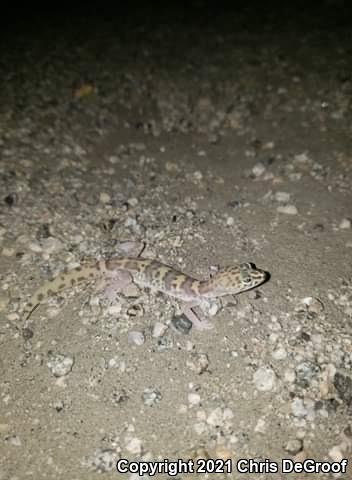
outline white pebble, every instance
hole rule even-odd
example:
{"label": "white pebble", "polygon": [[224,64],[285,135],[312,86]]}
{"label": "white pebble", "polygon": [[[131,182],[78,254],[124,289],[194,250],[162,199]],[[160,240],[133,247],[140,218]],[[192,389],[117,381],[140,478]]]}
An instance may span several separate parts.
{"label": "white pebble", "polygon": [[117,368],[119,361],[118,363],[118,358],[116,357],[111,357],[113,358],[109,359],[108,363],[108,367],[111,368]]}
{"label": "white pebble", "polygon": [[286,370],[284,374],[284,378],[287,383],[294,383],[296,379],[296,375],[295,371],[291,369],[292,370]]}
{"label": "white pebble", "polygon": [[261,367],[254,373],[253,378],[253,380],[256,388],[260,391],[270,391],[274,389],[276,381],[276,377],[275,373],[271,368],[267,367]]}
{"label": "white pebble", "polygon": [[223,411],[223,418],[226,422],[226,420],[231,420],[234,416],[233,411],[229,408],[225,408]]}
{"label": "white pebble", "polygon": [[139,331],[130,331],[128,334],[128,341],[131,345],[132,344],[139,346],[143,345],[145,341],[145,338],[143,333]]}
{"label": "white pebble", "polygon": [[110,305],[107,309],[108,314],[112,315],[116,315],[120,313],[121,313],[122,307],[123,306],[119,303],[117,303],[113,305]]}
{"label": "white pebble", "polygon": [[331,458],[333,462],[340,462],[343,460],[344,456],[339,446],[335,446],[331,448],[328,453],[329,457]]}
{"label": "white pebble", "polygon": [[161,337],[164,334],[168,327],[164,324],[160,322],[156,322],[153,327],[152,333],[152,337],[157,338]]}
{"label": "white pebble", "polygon": [[74,362],[74,358],[70,357],[60,354],[52,354],[47,364],[48,367],[52,373],[56,377],[61,377],[66,375],[71,372]]}
{"label": "white pebble", "polygon": [[136,207],[138,204],[138,199],[134,197],[128,199],[128,204],[132,207]]}
{"label": "white pebble", "polygon": [[218,313],[221,307],[221,305],[219,303],[215,302],[213,302],[210,306],[208,310],[208,312],[209,316],[213,317],[214,316]]}
{"label": "white pebble", "polygon": [[267,425],[264,418],[259,418],[257,423],[254,429],[254,430],[256,433],[265,434],[267,429]]}
{"label": "white pebble", "polygon": [[275,193],[275,197],[276,201],[283,203],[285,203],[289,201],[290,199],[290,194],[286,192],[280,192],[280,191]]}
{"label": "white pebble", "polygon": [[227,217],[226,221],[226,225],[229,226],[233,226],[235,222],[233,217],[229,216],[230,217]]}
{"label": "white pebble", "polygon": [[195,171],[193,174],[194,179],[198,181],[201,181],[203,178],[203,174],[199,171]]}
{"label": "white pebble", "polygon": [[15,435],[10,437],[10,444],[14,446],[18,446],[18,447],[22,445],[22,443],[19,437]]}
{"label": "white pebble", "polygon": [[29,248],[32,252],[37,253],[41,253],[43,249],[42,248],[39,244],[33,242],[29,244]]}
{"label": "white pebble", "polygon": [[214,426],[221,426],[223,423],[223,413],[220,407],[217,407],[210,413],[206,420],[207,424]]}
{"label": "white pebble", "polygon": [[308,412],[306,408],[302,399],[297,397],[297,398],[294,399],[291,404],[291,408],[292,412],[295,417],[304,417],[306,416]]}
{"label": "white pebble", "polygon": [[318,314],[322,312],[324,310],[324,306],[322,302],[317,298],[313,297],[306,297],[302,299],[302,303],[308,307],[307,309],[310,313],[314,313]]}
{"label": "white pebble", "polygon": [[350,229],[352,225],[352,223],[350,219],[346,218],[345,218],[340,222],[339,227],[341,229]]}
{"label": "white pebble", "polygon": [[134,455],[141,455],[142,451],[142,442],[139,438],[135,437],[130,439],[129,440],[125,447],[128,452]]}
{"label": "white pebble", "polygon": [[10,299],[9,299],[8,295],[7,295],[0,293],[0,311],[4,311],[7,307],[9,303]]}
{"label": "white pebble", "polygon": [[286,350],[282,347],[281,346],[272,353],[272,357],[277,360],[283,360],[287,358],[287,354]]}
{"label": "white pebble", "polygon": [[196,434],[200,435],[200,436],[205,434],[207,431],[207,425],[203,422],[198,422],[193,425],[193,428]]}
{"label": "white pebble", "polygon": [[199,404],[201,400],[201,398],[199,394],[195,393],[190,393],[188,396],[188,400],[190,407],[193,407]]}
{"label": "white pebble", "polygon": [[296,207],[297,206],[291,205],[287,205],[285,206],[281,206],[277,207],[277,211],[280,213],[286,214],[289,215],[297,215],[298,211]]}
{"label": "white pebble", "polygon": [[260,176],[264,173],[266,169],[264,165],[263,164],[259,162],[252,168],[252,172],[255,177],[259,177]]}
{"label": "white pebble", "polygon": [[110,203],[111,201],[111,196],[107,193],[105,192],[101,192],[100,195],[100,202],[106,204]]}
{"label": "white pebble", "polygon": [[311,160],[310,159],[306,152],[303,152],[303,153],[295,155],[294,158],[297,162],[303,163],[307,163]]}
{"label": "white pebble", "polygon": [[63,244],[59,239],[52,237],[48,237],[50,238],[43,239],[42,244],[43,244],[43,248],[46,253],[52,253],[57,252],[62,250],[64,245]]}
{"label": "white pebble", "polygon": [[109,157],[108,160],[110,163],[115,164],[119,162],[119,157],[118,157],[114,155],[113,155]]}
{"label": "white pebble", "polygon": [[299,439],[295,438],[297,439],[292,439],[287,442],[285,449],[289,454],[293,455],[297,455],[303,448],[303,443],[301,439]]}

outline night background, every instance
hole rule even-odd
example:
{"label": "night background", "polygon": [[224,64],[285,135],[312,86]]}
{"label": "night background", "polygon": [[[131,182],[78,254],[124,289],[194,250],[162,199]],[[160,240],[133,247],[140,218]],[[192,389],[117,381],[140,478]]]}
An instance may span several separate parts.
{"label": "night background", "polygon": [[[0,480],[80,478],[142,478],[116,473],[115,464],[120,457],[135,460],[218,458],[233,460],[233,474],[207,478],[242,478],[235,468],[238,458],[303,461],[307,458],[336,463],[351,457],[352,445],[352,272],[352,3],[341,0],[277,2],[118,2],[113,6],[2,6],[0,27]],[[270,273],[270,280],[257,288],[220,301],[206,312],[215,328],[201,331],[182,320],[169,296],[136,288],[108,299],[101,284],[90,282],[50,296],[26,321],[21,313],[28,298],[46,281],[88,259],[106,259],[123,254],[122,242],[145,243],[144,257],[155,258],[197,278],[208,278],[212,268],[251,262]],[[279,479],[280,473],[252,472],[253,478]],[[308,473],[307,478],[331,478],[328,473]],[[351,468],[335,478],[352,478]],[[304,479],[301,473],[288,478]]]}

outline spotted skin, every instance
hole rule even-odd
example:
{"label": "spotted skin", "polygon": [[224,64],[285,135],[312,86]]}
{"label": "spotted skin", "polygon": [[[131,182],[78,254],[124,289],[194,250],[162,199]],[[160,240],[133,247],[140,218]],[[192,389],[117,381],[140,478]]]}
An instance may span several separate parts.
{"label": "spotted skin", "polygon": [[218,298],[227,295],[234,295],[254,288],[265,282],[268,278],[267,272],[257,268],[253,264],[247,263],[224,268],[207,280],[198,280],[156,260],[139,257],[125,257],[123,258],[112,258],[105,261],[91,261],[80,267],[62,273],[39,288],[27,303],[23,312],[24,316],[27,320],[36,307],[50,296],[63,290],[86,282],[101,277],[108,279],[117,279],[116,290],[120,290],[131,282],[142,288],[148,288],[154,291],[158,291],[183,302],[183,312],[198,329],[211,328],[208,322],[191,310],[197,306],[203,307],[207,300]]}

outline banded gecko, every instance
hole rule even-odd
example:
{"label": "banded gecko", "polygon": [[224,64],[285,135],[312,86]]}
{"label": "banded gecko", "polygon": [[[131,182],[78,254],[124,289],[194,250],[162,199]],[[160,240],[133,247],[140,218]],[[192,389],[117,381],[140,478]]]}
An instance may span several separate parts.
{"label": "banded gecko", "polygon": [[153,259],[138,257],[118,257],[100,261],[92,261],[73,269],[62,273],[39,288],[29,300],[23,311],[26,320],[40,303],[51,295],[66,289],[100,277],[113,280],[115,291],[120,291],[132,282],[142,288],[148,288],[152,291],[158,291],[182,301],[182,312],[192,323],[198,329],[211,328],[211,324],[191,309],[198,306],[202,309],[207,305],[209,300],[228,295],[238,294],[256,287],[268,280],[268,273],[257,268],[252,264],[246,263],[222,269],[206,280],[198,280],[178,271],[172,267]]}

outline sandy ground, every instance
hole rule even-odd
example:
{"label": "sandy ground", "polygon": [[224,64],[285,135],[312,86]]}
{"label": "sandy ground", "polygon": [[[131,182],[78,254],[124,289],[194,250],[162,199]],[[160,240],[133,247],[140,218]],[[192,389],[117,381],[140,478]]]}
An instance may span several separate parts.
{"label": "sandy ground", "polygon": [[[233,473],[209,473],[198,478],[306,479],[333,478],[327,474],[301,473],[286,475],[265,470],[286,459],[338,462],[351,457],[352,351],[352,208],[352,44],[345,2],[329,2],[308,12],[251,8],[207,10],[200,1],[191,8],[106,12],[82,12],[44,19],[30,11],[3,23],[0,63],[0,195],[0,480],[47,479],[143,478],[116,472],[117,459],[157,461],[202,458],[228,460]],[[110,305],[100,285],[93,284],[63,292],[37,308],[26,325],[20,313],[27,298],[46,280],[88,257],[105,258],[116,254],[122,241],[146,242],[145,253],[202,279],[209,275],[209,268],[249,261],[271,273],[270,281],[253,291],[225,300],[214,318],[212,331],[175,329],[171,322],[178,312],[168,298],[142,291],[119,297]],[[238,459],[253,459],[252,476],[237,472]],[[352,465],[345,474],[334,478],[352,479]],[[156,478],[187,478],[183,473]]]}

